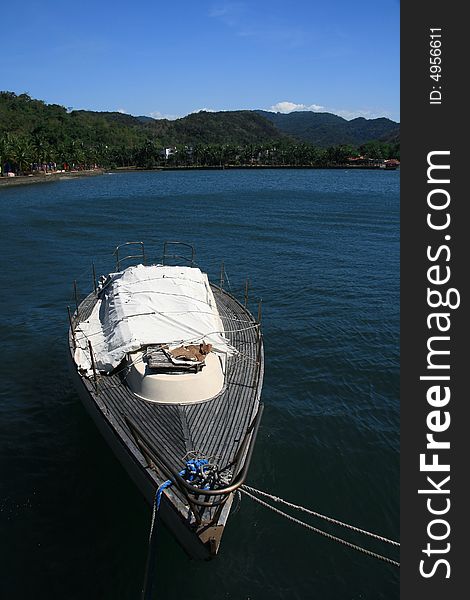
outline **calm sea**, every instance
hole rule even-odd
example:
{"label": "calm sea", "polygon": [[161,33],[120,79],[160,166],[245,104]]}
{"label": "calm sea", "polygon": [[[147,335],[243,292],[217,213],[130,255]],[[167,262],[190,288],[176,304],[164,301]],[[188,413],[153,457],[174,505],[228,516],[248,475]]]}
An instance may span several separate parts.
{"label": "calm sea", "polygon": [[[91,288],[91,264],[94,260],[99,274],[113,269],[113,247],[128,240],[144,240],[149,258],[159,260],[164,240],[183,240],[196,245],[198,263],[217,281],[223,259],[232,290],[242,297],[245,278],[250,277],[253,299],[262,298],[267,371],[262,395],[266,408],[249,477],[251,485],[397,540],[399,532],[399,172],[336,170],[269,170],[265,171],[167,172],[117,174],[0,190],[2,383],[0,391],[0,597],[10,600],[138,600],[143,577],[151,512],[83,409],[69,379],[66,363],[67,304],[71,304],[73,279],[84,293]],[[245,497],[227,525],[219,558],[210,563],[191,562],[164,529],[159,537],[157,575],[158,598],[192,600],[398,599],[398,570],[289,523]],[[347,538],[356,543],[360,538],[346,532]]]}

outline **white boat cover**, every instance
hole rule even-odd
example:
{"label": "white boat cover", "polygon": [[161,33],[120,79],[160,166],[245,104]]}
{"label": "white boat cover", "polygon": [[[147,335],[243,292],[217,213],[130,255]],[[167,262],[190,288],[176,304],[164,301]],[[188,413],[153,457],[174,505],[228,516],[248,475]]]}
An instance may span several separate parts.
{"label": "white boat cover", "polygon": [[79,367],[90,373],[91,365],[87,341],[91,342],[97,369],[108,372],[117,367],[127,353],[137,351],[143,346],[154,344],[168,344],[170,348],[185,344],[205,342],[212,344],[213,350],[230,354],[237,352],[223,335],[224,329],[207,276],[198,268],[155,265],[151,266],[138,265],[110,275],[109,283],[105,283],[90,318],[79,323],[76,329],[77,348],[75,354],[75,361]]}

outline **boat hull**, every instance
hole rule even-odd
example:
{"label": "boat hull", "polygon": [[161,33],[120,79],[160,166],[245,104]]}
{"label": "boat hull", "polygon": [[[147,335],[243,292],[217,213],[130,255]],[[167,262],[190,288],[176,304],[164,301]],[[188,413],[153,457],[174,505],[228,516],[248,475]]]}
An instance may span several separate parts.
{"label": "boat hull", "polygon": [[[72,355],[70,352],[68,362],[72,379],[82,403],[94,423],[116,457],[150,506],[153,506],[157,489],[153,472],[144,462],[139,460],[131,444],[127,443],[119,433],[117,423],[113,423],[104,417],[103,408],[99,406],[88,390],[84,380],[77,371]],[[233,493],[227,498],[217,523],[201,532],[197,532],[188,525],[187,519],[183,518],[181,514],[164,493],[161,502],[159,512],[159,516],[165,525],[172,533],[179,544],[190,557],[199,560],[209,560],[215,557],[218,551],[221,539],[233,500]]]}
{"label": "boat hull", "polygon": [[[149,402],[135,394],[119,372],[97,376],[97,381],[79,371],[75,362],[75,327],[89,316],[97,303],[97,296],[92,293],[79,304],[76,312],[70,319],[68,360],[72,378],[84,406],[115,455],[143,495],[149,506],[153,505],[158,487],[169,478],[173,480],[184,466],[187,455],[195,452],[204,457],[216,457],[219,473],[228,472],[227,483],[222,484],[224,503],[217,505],[218,497],[203,495],[197,490],[189,491],[180,483],[164,490],[158,515],[188,555],[196,559],[208,560],[217,554],[233,500],[233,492],[245,480],[262,412],[261,393],[264,371],[264,354],[259,325],[248,310],[230,294],[215,286],[211,286],[224,327],[224,333],[238,353],[228,357],[224,371],[225,383],[220,393],[207,401],[189,404],[184,402],[164,403]],[[198,507],[193,503],[202,500],[209,503],[209,508]]]}

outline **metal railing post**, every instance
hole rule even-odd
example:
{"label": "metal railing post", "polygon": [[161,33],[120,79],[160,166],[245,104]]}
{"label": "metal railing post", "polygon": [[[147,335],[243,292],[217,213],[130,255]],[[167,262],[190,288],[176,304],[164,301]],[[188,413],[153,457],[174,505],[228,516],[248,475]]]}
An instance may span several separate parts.
{"label": "metal railing post", "polygon": [[221,264],[220,281],[220,286],[221,290],[223,290],[224,278],[224,262],[223,260]]}
{"label": "metal railing post", "polygon": [[96,274],[94,262],[92,262],[92,270],[93,286],[94,292],[96,296],[97,291]]}
{"label": "metal railing post", "polygon": [[76,309],[77,321],[79,318],[79,307],[78,300],[77,283],[75,279],[74,282],[74,296]]}
{"label": "metal railing post", "polygon": [[261,330],[262,308],[262,299],[259,300],[258,308],[257,323],[256,327],[257,333],[257,338],[256,342],[257,346],[256,367],[253,379],[253,387],[256,387],[259,379],[261,367],[261,357],[262,337]]}
{"label": "metal railing post", "polygon": [[[116,270],[120,271],[121,266],[121,262],[132,259],[141,259],[143,264],[145,265],[146,261],[144,242],[140,241],[136,242],[126,242],[123,244],[117,246],[113,254],[116,256]],[[141,249],[141,254],[137,255],[128,255],[120,258],[119,254],[120,248],[130,246],[134,246],[139,245]]]}
{"label": "metal railing post", "polygon": [[[164,243],[163,248],[162,265],[166,265],[165,264],[166,259],[175,259],[182,260],[189,263],[192,266],[196,265],[194,260],[195,256],[195,251],[193,246],[184,242],[176,241],[172,241],[166,240]],[[175,246],[189,248],[191,251],[191,258],[182,255],[174,254],[169,254],[168,246]]]}
{"label": "metal railing post", "polygon": [[93,373],[93,375],[95,386],[95,390],[98,391],[98,380],[96,368],[93,351],[92,349],[92,345],[90,340],[88,340],[88,344]]}
{"label": "metal railing post", "polygon": [[70,328],[71,330],[73,342],[74,350],[76,347],[76,342],[75,333],[72,316],[71,313],[70,306],[67,306],[68,315]]}

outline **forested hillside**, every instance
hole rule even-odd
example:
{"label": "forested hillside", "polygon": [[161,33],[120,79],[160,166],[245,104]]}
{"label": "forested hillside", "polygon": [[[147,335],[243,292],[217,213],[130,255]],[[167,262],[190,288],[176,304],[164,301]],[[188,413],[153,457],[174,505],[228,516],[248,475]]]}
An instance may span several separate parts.
{"label": "forested hillside", "polygon": [[[117,112],[70,111],[62,106],[33,99],[27,94],[16,95],[12,92],[0,92],[0,167],[2,174],[9,170],[17,173],[48,169],[50,165],[68,168],[99,166],[107,168],[125,167],[154,168],[160,166],[218,166],[257,165],[280,166],[325,166],[344,163],[349,157],[361,154],[376,159],[399,158],[399,147],[397,139],[390,143],[376,141],[383,132],[383,127],[374,128],[377,137],[368,143],[350,144],[338,129],[335,134],[338,141],[328,147],[303,141],[301,135],[279,129],[276,114],[253,111],[198,112],[176,120],[157,120],[146,117],[137,117]],[[323,126],[333,131],[340,117],[329,115]],[[355,128],[367,127],[359,118]],[[282,118],[304,113],[293,113]]]}
{"label": "forested hillside", "polygon": [[281,131],[297,139],[305,141],[321,147],[327,147],[339,144],[348,144],[359,146],[373,140],[381,140],[386,141],[395,138],[399,135],[399,124],[387,118],[366,119],[362,117],[355,118],[349,121],[339,116],[329,113],[320,113],[308,111],[292,112],[288,114],[274,113],[266,111],[255,111],[260,115],[271,121]]}

